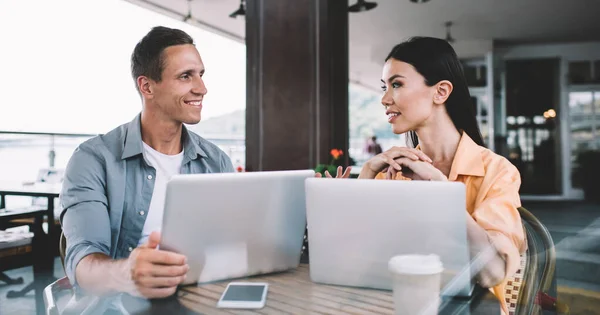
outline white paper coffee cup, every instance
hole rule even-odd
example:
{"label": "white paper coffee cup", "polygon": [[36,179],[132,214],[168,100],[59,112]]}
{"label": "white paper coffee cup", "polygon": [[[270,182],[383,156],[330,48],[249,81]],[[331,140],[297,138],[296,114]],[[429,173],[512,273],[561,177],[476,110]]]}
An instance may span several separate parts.
{"label": "white paper coffee cup", "polygon": [[440,302],[439,296],[441,283],[441,274],[443,270],[443,265],[439,257],[435,254],[425,255],[401,255],[393,257],[389,260],[388,267],[392,275],[393,283],[393,294],[395,310],[395,314],[437,315]]}

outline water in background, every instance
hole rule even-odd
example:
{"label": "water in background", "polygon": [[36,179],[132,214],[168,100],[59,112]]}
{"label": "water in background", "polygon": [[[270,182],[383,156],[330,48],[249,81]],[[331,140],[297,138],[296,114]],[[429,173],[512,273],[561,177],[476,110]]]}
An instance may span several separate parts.
{"label": "water in background", "polygon": [[[50,156],[51,148],[54,147],[54,168],[59,169],[65,169],[70,158],[77,146],[88,139],[90,137],[73,137],[55,136],[53,141],[51,136],[39,135],[25,135],[3,134],[0,137],[0,181],[23,182],[32,182],[37,181],[40,170],[50,167]],[[223,151],[229,155],[235,167],[239,166],[244,167],[245,163],[245,144],[243,139],[207,139],[220,147]],[[33,199],[28,197],[8,196],[6,202],[9,207],[18,207],[30,205]]]}
{"label": "water in background", "polygon": [[[75,137],[55,136],[53,141],[51,136],[37,135],[24,135],[2,134],[0,138],[0,181],[6,181],[29,182],[36,181],[40,170],[50,167],[50,156],[51,148],[54,147],[54,168],[59,169],[64,169],[76,147],[81,143],[85,141],[90,137]],[[235,168],[245,166],[245,140],[238,138],[214,138],[206,137],[206,139],[217,145],[230,157]],[[356,162],[357,169],[370,157],[364,150],[365,139],[350,139],[350,155]],[[404,139],[379,139],[378,141],[385,151],[393,146],[404,146]]]}

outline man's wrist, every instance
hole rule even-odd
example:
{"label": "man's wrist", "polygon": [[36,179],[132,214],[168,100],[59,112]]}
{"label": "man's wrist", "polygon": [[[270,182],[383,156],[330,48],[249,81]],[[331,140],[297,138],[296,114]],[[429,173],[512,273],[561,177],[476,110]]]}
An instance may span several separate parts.
{"label": "man's wrist", "polygon": [[[102,295],[125,292],[126,293],[133,294],[136,290],[135,284],[133,282],[131,276],[131,267],[128,259],[117,259],[117,260],[104,256],[98,257],[93,257],[88,263],[89,272],[95,272],[94,278],[96,278],[98,290],[93,290]],[[89,270],[94,267],[94,271]]]}
{"label": "man's wrist", "polygon": [[110,274],[111,272],[111,284],[110,286],[112,291],[123,292],[133,295],[140,295],[132,279],[131,271],[132,267],[129,259],[120,259],[114,261],[111,267]]}

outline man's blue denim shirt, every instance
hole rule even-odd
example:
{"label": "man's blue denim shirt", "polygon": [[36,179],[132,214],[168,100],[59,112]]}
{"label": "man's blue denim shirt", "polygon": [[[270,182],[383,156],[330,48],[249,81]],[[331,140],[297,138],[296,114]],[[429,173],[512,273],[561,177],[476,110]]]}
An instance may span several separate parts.
{"label": "man's blue denim shirt", "polygon": [[[147,164],[142,156],[143,148],[141,133],[141,114],[129,123],[122,125],[104,135],[95,137],[81,144],[74,152],[67,166],[60,199],[63,210],[61,214],[62,228],[67,240],[65,263],[66,273],[72,283],[76,285],[75,272],[76,266],[83,257],[93,253],[102,253],[115,259],[127,258],[132,250],[137,246],[147,215],[154,188],[155,169]],[[184,125],[182,133],[184,156],[181,168],[181,174],[235,172],[229,157],[215,145],[190,131]]]}

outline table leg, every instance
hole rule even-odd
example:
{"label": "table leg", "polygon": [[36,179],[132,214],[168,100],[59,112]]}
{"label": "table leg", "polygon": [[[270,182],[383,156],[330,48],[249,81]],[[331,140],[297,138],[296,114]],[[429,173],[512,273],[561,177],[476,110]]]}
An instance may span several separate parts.
{"label": "table leg", "polygon": [[0,280],[8,285],[24,284],[24,280],[22,277],[16,278],[10,278],[9,276],[2,272],[0,272]]}
{"label": "table leg", "polygon": [[57,235],[57,230],[54,219],[54,197],[48,197],[48,204],[46,213],[47,217],[48,227],[48,235],[50,240],[53,241],[56,239],[58,239],[56,233]]}
{"label": "table leg", "polygon": [[47,261],[47,251],[45,248],[47,245],[46,237],[42,230],[43,215],[39,215],[35,217],[33,228],[34,236],[32,240],[33,254],[33,282],[29,284],[24,288],[18,291],[9,291],[7,294],[7,298],[12,298],[21,297],[27,294],[29,291],[34,290],[35,295],[36,309],[38,314],[43,314],[44,307],[43,292],[44,288],[53,281],[53,268],[49,270],[49,265]]}

